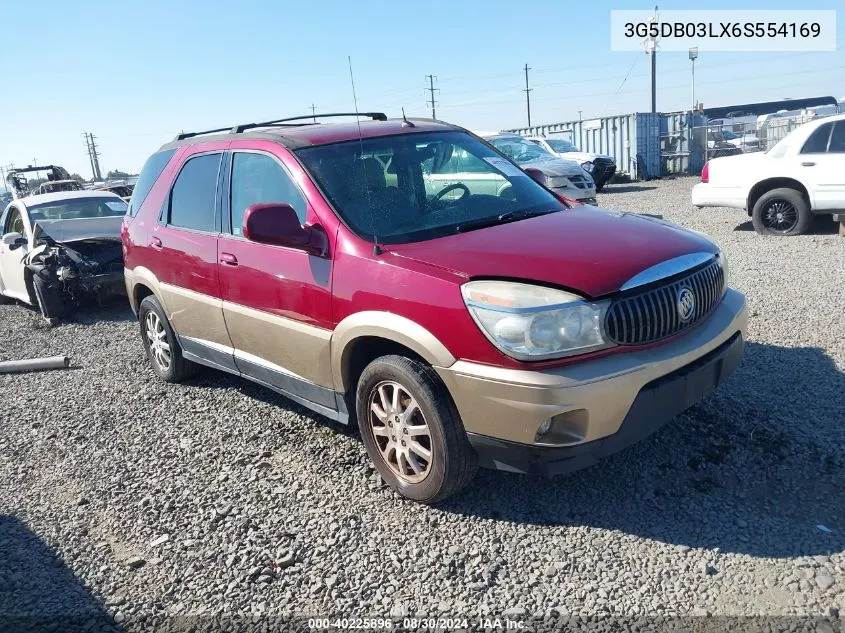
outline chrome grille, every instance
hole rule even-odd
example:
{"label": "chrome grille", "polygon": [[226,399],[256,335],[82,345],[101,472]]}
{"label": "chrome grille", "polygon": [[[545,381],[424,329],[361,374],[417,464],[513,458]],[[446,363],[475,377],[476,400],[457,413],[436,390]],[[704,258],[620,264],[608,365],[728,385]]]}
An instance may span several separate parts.
{"label": "chrome grille", "polygon": [[[612,341],[621,345],[640,345],[666,338],[694,325],[707,316],[723,295],[725,284],[724,271],[716,259],[703,268],[665,284],[614,300],[608,309],[605,319],[605,335]],[[686,287],[694,296],[694,307],[687,320],[682,320],[679,307],[679,294]]]}

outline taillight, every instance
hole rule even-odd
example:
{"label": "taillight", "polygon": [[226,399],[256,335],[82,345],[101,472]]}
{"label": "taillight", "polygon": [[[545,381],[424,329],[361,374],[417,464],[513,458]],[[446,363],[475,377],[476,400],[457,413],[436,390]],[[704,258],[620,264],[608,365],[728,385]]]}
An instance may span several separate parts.
{"label": "taillight", "polygon": [[708,183],[709,181],[709,162],[708,160],[703,167],[701,174],[701,182],[704,183]]}

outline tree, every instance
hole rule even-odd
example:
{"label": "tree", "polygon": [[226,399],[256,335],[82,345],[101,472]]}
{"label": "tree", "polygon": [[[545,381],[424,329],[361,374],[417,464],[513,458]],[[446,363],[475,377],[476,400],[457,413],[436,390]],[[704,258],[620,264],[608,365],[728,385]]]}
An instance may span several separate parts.
{"label": "tree", "polygon": [[77,173],[70,174],[70,178],[77,181],[81,183],[85,183],[85,179],[82,176]]}
{"label": "tree", "polygon": [[42,183],[47,182],[47,178],[36,178],[34,179],[30,179],[26,182],[28,182],[28,186],[30,191],[35,191]]}
{"label": "tree", "polygon": [[115,179],[126,178],[131,176],[131,174],[118,170],[112,170],[107,173],[107,179]]}

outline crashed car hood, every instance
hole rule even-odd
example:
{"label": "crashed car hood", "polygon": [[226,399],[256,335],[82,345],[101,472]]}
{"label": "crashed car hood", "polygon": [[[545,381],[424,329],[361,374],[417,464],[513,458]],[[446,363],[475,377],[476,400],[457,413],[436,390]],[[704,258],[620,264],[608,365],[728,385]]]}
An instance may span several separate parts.
{"label": "crashed car hood", "polygon": [[578,162],[549,156],[548,158],[543,158],[519,163],[520,167],[525,168],[529,167],[538,169],[548,176],[571,176],[582,175],[585,173]]}
{"label": "crashed car hood", "polygon": [[54,220],[40,220],[36,221],[34,233],[36,238],[41,234],[45,234],[58,243],[65,243],[82,240],[103,239],[110,239],[119,240],[120,238],[123,216],[114,216],[113,217],[85,218]]}
{"label": "crashed car hood", "polygon": [[571,289],[594,298],[615,292],[627,281],[644,270],[663,261],[694,252],[718,253],[718,247],[705,236],[667,222],[633,214],[613,212],[590,206],[581,206],[563,211],[417,243],[389,246],[391,253],[445,269],[468,278],[498,278],[534,281]]}

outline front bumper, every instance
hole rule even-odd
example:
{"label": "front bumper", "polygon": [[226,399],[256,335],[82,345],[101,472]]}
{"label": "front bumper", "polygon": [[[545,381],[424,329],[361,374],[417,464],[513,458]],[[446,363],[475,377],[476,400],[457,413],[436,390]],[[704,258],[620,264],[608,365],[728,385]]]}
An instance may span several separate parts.
{"label": "front bumper", "polygon": [[[520,472],[561,473],[587,466],[645,436],[711,392],[733,372],[741,357],[747,322],[745,299],[741,293],[730,289],[711,316],[695,328],[669,343],[542,371],[512,370],[459,361],[450,367],[436,369],[449,390],[461,416],[466,430],[484,466]],[[565,431],[566,440],[550,443],[537,435],[539,427],[549,418],[555,418],[554,428]]]}

